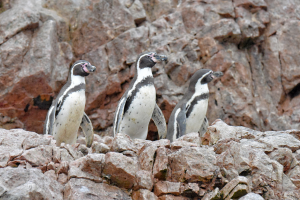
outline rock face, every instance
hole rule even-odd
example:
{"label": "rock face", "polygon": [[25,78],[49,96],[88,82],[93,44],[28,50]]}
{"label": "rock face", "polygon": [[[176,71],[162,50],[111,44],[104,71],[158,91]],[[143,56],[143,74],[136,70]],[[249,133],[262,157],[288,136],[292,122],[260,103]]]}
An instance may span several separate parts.
{"label": "rock face", "polygon": [[[116,106],[121,96],[127,88],[134,74],[134,63],[137,55],[144,51],[154,51],[168,55],[169,60],[167,64],[158,64],[153,70],[157,92],[157,101],[167,120],[172,110],[186,89],[189,79],[196,70],[203,68],[222,71],[225,76],[209,84],[210,96],[208,117],[211,122],[219,118],[231,125],[243,126],[262,131],[275,130],[300,129],[300,111],[300,64],[299,51],[300,35],[299,6],[297,1],[263,0],[249,0],[179,1],[113,0],[109,1],[95,0],[62,1],[58,0],[29,0],[25,2],[21,0],[0,0],[0,127],[7,129],[20,128],[41,133],[47,110],[67,79],[69,66],[77,59],[86,59],[97,67],[96,73],[88,77],[86,92],[87,97],[86,112],[92,121],[95,130],[103,135],[112,135],[111,127]],[[151,125],[148,139],[157,139],[155,126]],[[106,146],[96,146],[94,151],[107,152]]]}
{"label": "rock face", "polygon": [[[262,132],[243,127],[230,126],[220,120],[216,120],[208,129],[207,133],[201,139],[196,133],[191,133],[179,138],[172,143],[168,140],[164,139],[156,141],[142,140],[131,140],[126,134],[119,134],[114,138],[108,136],[102,137],[96,135],[97,145],[107,145],[106,153],[95,152],[93,147],[89,148],[79,143],[57,147],[52,137],[18,129],[8,130],[0,129],[0,199],[105,199],[109,200],[118,199],[146,200],[151,199],[171,200],[175,199],[182,200],[203,199],[207,200],[228,199],[300,199],[300,131],[295,130]],[[82,141],[79,137],[78,142]]]}

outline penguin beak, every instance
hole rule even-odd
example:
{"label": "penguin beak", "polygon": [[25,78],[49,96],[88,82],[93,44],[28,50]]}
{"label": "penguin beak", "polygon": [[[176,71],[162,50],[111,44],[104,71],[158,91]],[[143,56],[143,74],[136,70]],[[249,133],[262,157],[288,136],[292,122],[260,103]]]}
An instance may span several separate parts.
{"label": "penguin beak", "polygon": [[84,72],[85,71],[88,73],[93,73],[96,69],[96,67],[92,65],[88,64],[90,65],[88,65],[84,68]]}
{"label": "penguin beak", "polygon": [[152,59],[153,59],[154,62],[159,63],[157,62],[167,61],[168,60],[167,56],[163,55],[161,55],[155,54]]}
{"label": "penguin beak", "polygon": [[212,74],[213,78],[216,78],[224,76],[223,75],[223,73],[221,72],[213,72]]}

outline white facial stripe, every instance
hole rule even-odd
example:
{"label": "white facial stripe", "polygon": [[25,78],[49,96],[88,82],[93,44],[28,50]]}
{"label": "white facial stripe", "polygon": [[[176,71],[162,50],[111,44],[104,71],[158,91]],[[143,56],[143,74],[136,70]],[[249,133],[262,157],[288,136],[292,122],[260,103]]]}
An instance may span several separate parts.
{"label": "white facial stripe", "polygon": [[54,107],[55,106],[51,106],[48,112],[48,118],[46,124],[46,135],[50,134],[49,133],[49,129],[50,125],[49,127],[50,118],[52,111]]}
{"label": "white facial stripe", "polygon": [[191,98],[186,104],[186,108],[188,108],[193,100],[198,96],[202,94],[207,93],[209,92],[207,84],[201,84],[202,79],[211,73],[213,72],[211,71],[210,71],[205,74],[199,79],[198,80],[195,85],[195,92]]}
{"label": "white facial stripe", "polygon": [[173,141],[177,140],[176,139],[177,133],[177,117],[179,113],[181,110],[181,108],[178,108],[175,113],[174,120],[174,128]]}

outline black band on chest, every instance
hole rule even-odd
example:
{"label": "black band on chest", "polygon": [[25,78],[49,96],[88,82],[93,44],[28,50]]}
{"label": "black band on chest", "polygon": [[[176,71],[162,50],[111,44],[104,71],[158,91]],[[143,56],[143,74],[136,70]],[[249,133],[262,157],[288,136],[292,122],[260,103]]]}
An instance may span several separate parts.
{"label": "black band on chest", "polygon": [[188,118],[193,110],[195,105],[196,105],[198,101],[208,99],[209,95],[209,93],[205,93],[203,94],[202,94],[198,96],[191,102],[190,106],[186,108],[186,117]]}
{"label": "black band on chest", "polygon": [[149,76],[150,77],[147,77],[137,84],[135,88],[132,92],[130,96],[128,96],[124,107],[124,110],[123,117],[125,114],[128,110],[135,97],[137,93],[140,89],[140,88],[148,85],[152,85],[154,84],[154,80],[153,77]]}
{"label": "black band on chest", "polygon": [[67,92],[67,94],[65,94],[61,102],[58,102],[58,104],[56,108],[55,114],[55,118],[57,116],[61,109],[63,104],[64,104],[65,100],[69,95],[71,93],[76,92],[81,90],[85,90],[85,84],[81,83],[83,84],[80,84],[74,87]]}

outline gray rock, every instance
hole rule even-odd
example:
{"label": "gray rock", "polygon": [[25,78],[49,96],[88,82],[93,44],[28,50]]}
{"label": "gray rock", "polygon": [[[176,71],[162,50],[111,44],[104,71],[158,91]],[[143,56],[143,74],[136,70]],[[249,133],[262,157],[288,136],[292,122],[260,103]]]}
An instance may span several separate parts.
{"label": "gray rock", "polygon": [[38,169],[32,169],[10,168],[0,168],[0,185],[7,191],[1,195],[1,199],[7,200],[10,199],[24,199],[28,200],[33,199],[63,199],[63,187],[57,182],[45,175]]}
{"label": "gray rock", "polygon": [[264,200],[264,198],[263,198],[258,194],[252,193],[248,193],[248,194],[238,199],[241,200]]}
{"label": "gray rock", "polygon": [[64,199],[70,199],[75,200],[88,199],[92,198],[93,199],[98,199],[109,200],[118,199],[131,200],[131,199],[128,194],[127,194],[122,190],[120,188],[103,183],[96,183],[90,180],[72,178],[66,185],[64,191]]}

